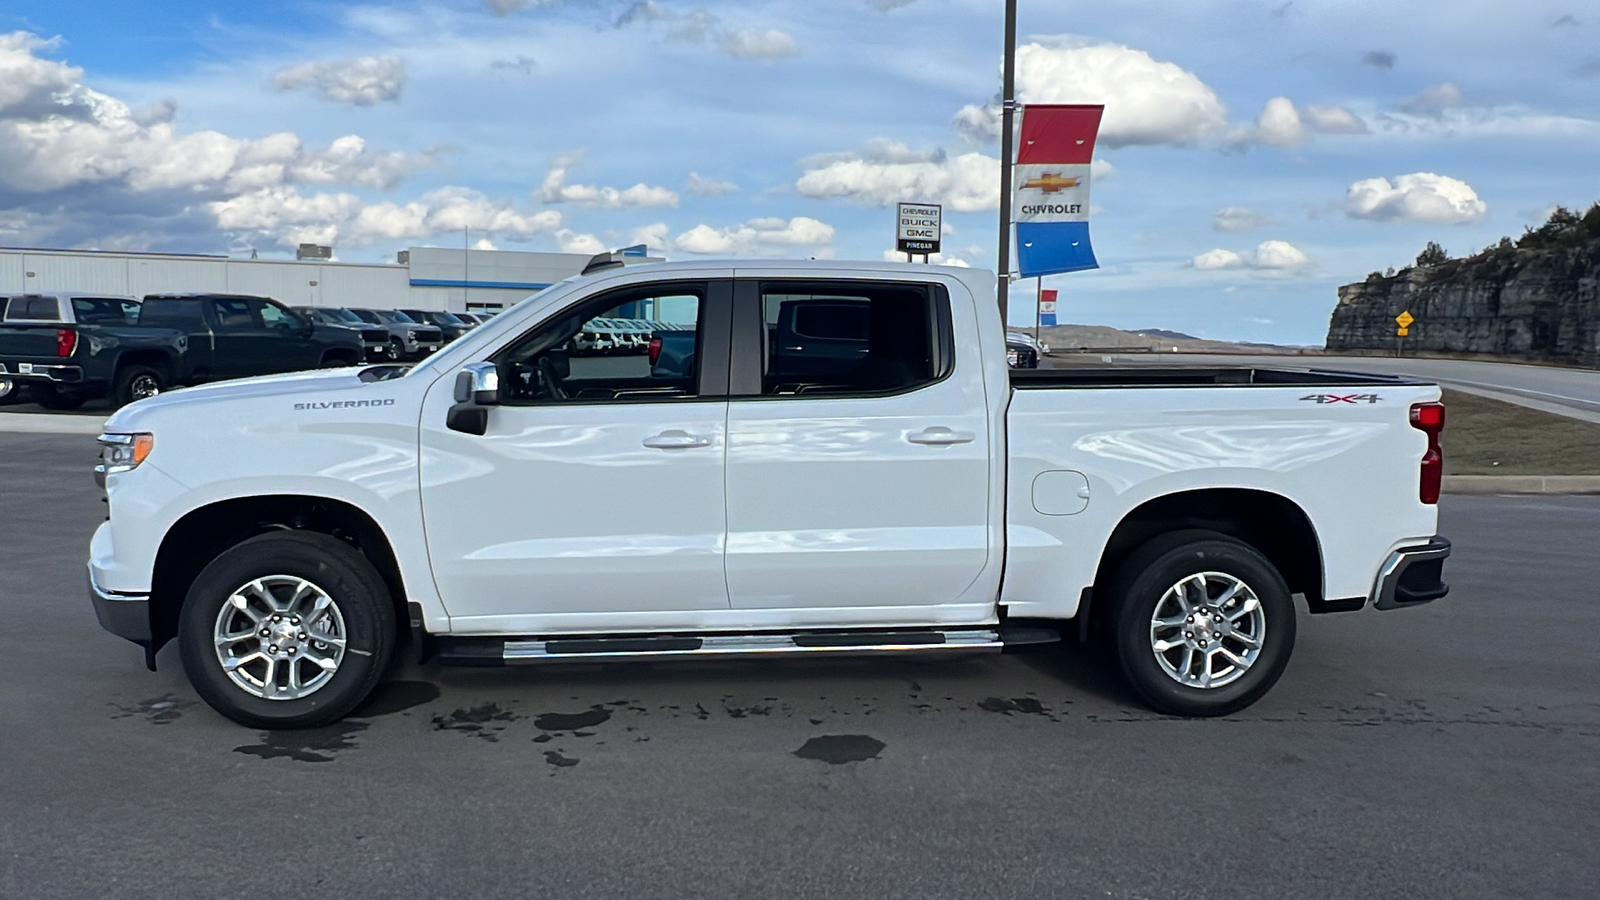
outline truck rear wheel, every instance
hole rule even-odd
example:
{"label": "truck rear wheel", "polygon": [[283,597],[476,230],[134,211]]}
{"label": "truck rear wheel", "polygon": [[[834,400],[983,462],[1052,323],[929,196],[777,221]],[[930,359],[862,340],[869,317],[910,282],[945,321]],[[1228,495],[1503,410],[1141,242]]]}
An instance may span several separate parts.
{"label": "truck rear wheel", "polygon": [[112,387],[111,400],[115,407],[119,408],[135,401],[155,396],[167,388],[167,382],[161,370],[145,365],[126,365],[117,372]]}
{"label": "truck rear wheel", "polygon": [[1221,716],[1249,707],[1275,684],[1289,661],[1296,633],[1295,607],[1288,589],[1277,568],[1252,546],[1216,532],[1191,530],[1158,537],[1136,550],[1120,568],[1113,584],[1112,628],[1115,653],[1127,681],[1152,708],[1165,713],[1187,716]]}
{"label": "truck rear wheel", "polygon": [[343,541],[320,533],[276,531],[249,539],[222,554],[203,570],[189,591],[180,616],[179,641],[184,670],[199,695],[218,712],[240,724],[267,729],[308,728],[333,723],[354,709],[375,687],[388,662],[395,642],[395,612],[383,579],[366,558]]}

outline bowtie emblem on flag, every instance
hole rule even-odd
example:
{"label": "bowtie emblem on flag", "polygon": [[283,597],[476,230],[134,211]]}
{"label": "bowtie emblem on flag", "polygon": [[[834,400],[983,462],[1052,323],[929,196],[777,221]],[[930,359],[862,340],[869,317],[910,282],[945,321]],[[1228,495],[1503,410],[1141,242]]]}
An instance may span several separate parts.
{"label": "bowtie emblem on flag", "polygon": [[1098,268],[1089,237],[1090,168],[1096,136],[1104,107],[1100,105],[1026,105],[1023,110],[1021,135],[1014,174],[1013,220],[1016,224],[1019,277],[1031,277]]}

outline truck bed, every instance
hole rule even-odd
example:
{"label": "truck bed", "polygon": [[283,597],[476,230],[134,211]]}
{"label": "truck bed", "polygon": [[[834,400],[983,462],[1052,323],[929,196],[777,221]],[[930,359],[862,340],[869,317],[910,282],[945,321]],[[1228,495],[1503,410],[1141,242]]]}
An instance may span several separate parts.
{"label": "truck bed", "polygon": [[1196,386],[1308,386],[1337,386],[1341,387],[1421,385],[1426,383],[1397,376],[1318,369],[1293,369],[1289,368],[1160,366],[1136,367],[1107,366],[1103,367],[1019,369],[1010,371],[1010,383],[1018,390],[1069,388],[1162,388]]}

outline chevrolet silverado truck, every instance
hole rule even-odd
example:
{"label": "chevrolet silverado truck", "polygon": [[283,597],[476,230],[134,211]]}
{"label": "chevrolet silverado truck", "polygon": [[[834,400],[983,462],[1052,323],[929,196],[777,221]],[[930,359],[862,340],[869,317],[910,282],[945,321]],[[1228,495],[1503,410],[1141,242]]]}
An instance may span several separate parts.
{"label": "chevrolet silverado truck", "polygon": [[0,300],[0,378],[8,381],[13,391],[25,386],[31,389],[32,398],[46,408],[61,410],[75,409],[92,397],[107,396],[118,406],[156,394],[179,374],[187,373],[187,338],[177,330],[139,327],[140,302],[134,298],[103,294],[54,293],[17,295]]}
{"label": "chevrolet silverado truck", "polygon": [[[314,727],[350,713],[374,687],[400,644],[445,663],[481,665],[829,654],[983,653],[1064,638],[1106,640],[1125,679],[1152,708],[1179,715],[1226,715],[1262,697],[1289,664],[1300,603],[1312,614],[1416,606],[1446,595],[1441,569],[1451,545],[1436,534],[1444,412],[1437,386],[1392,377],[1277,368],[1009,369],[992,275],[968,269],[877,263],[742,261],[601,267],[537,293],[419,363],[255,378],[160,395],[125,407],[106,422],[100,476],[110,507],[89,548],[89,592],[102,625],[144,647],[147,666],[170,639],[198,695],[226,717],[256,728]],[[578,355],[573,343],[590,322],[644,304],[694,328],[697,365],[664,369],[645,358]],[[768,335],[786,307],[815,302],[865,308],[866,353],[803,358],[773,351]]]}

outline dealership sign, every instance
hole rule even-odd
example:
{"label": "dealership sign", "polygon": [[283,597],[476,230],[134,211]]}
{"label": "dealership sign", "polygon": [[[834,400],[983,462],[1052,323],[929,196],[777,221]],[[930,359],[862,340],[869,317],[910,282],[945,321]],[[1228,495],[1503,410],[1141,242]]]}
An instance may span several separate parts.
{"label": "dealership sign", "polygon": [[1090,167],[1103,105],[1029,105],[1024,107],[1020,140],[1014,173],[1013,220],[1016,224],[1019,275],[1027,278],[1099,267],[1089,241]]}
{"label": "dealership sign", "polygon": [[899,203],[897,210],[897,251],[909,254],[931,254],[940,252],[942,227],[942,205],[933,204]]}
{"label": "dealership sign", "polygon": [[1056,316],[1058,291],[1053,289],[1043,289],[1039,292],[1038,315],[1038,323],[1042,326],[1055,326],[1057,322]]}

